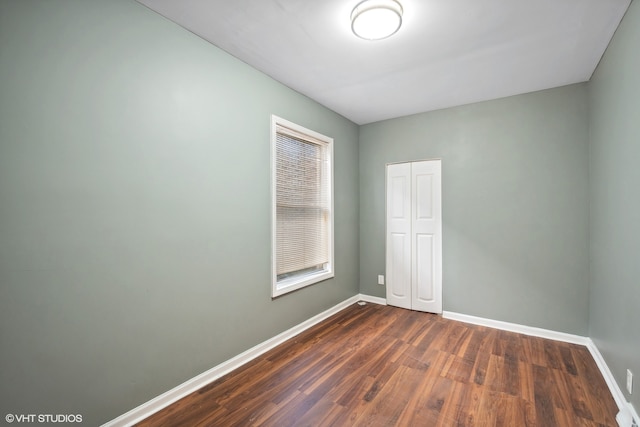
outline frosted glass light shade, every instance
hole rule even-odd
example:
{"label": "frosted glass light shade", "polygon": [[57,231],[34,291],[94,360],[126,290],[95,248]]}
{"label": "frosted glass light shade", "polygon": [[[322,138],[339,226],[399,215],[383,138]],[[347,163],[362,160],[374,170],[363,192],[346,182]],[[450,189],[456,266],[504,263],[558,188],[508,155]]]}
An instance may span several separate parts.
{"label": "frosted glass light shade", "polygon": [[386,38],[392,35],[398,31],[402,23],[403,8],[396,0],[364,0],[354,8],[351,15],[352,31],[359,37],[368,40],[378,40]]}

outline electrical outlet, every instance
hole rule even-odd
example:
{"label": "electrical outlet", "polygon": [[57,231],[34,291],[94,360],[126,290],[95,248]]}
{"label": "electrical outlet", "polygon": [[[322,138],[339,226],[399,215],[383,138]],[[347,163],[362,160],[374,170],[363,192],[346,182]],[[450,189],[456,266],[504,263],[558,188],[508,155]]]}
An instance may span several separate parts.
{"label": "electrical outlet", "polygon": [[628,368],[627,370],[627,374],[626,387],[629,394],[632,394],[633,386],[633,374]]}
{"label": "electrical outlet", "polygon": [[378,284],[380,285],[384,285],[385,283],[384,279],[384,275],[378,275]]}

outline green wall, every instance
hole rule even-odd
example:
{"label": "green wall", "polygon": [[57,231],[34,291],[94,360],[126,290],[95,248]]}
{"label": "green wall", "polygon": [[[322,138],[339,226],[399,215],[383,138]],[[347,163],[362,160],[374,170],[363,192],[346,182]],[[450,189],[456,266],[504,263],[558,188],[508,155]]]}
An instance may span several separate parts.
{"label": "green wall", "polygon": [[588,163],[586,89],[584,83],[556,89],[400,118],[362,126],[360,130],[360,289],[362,293],[385,296],[385,288],[376,284],[376,275],[385,273],[385,223],[384,219],[385,167],[386,163],[442,157],[443,207],[443,304],[445,310],[586,336],[588,309],[588,226],[587,167]]}
{"label": "green wall", "polygon": [[[88,426],[106,422],[257,344],[358,293],[358,126],[346,119],[278,83],[132,0],[0,1],[0,413],[80,413]],[[335,138],[335,199],[336,278],[273,300],[270,296],[270,117],[272,113]]]}
{"label": "green wall", "polygon": [[[640,163],[640,3],[633,1],[589,84],[590,120],[590,274],[591,280],[589,334],[599,348],[625,396],[640,411]],[[635,390],[632,400],[626,391],[626,368],[635,374]]]}

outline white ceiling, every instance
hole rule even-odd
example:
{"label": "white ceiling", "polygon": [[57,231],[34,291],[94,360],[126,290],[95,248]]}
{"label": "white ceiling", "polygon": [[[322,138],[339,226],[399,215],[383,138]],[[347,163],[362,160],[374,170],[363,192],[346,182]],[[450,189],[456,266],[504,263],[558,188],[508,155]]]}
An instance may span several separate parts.
{"label": "white ceiling", "polygon": [[145,5],[275,79],[359,124],[545,89],[589,80],[631,0],[400,0],[404,9],[403,26],[393,37],[379,41],[365,41],[355,36],[350,29],[350,12],[360,0],[138,0]]}

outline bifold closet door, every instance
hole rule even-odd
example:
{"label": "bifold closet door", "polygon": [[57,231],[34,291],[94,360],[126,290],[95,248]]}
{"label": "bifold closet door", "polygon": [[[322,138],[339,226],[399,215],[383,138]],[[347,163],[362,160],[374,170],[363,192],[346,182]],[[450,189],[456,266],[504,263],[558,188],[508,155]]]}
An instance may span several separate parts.
{"label": "bifold closet door", "polygon": [[429,160],[416,162],[387,165],[386,254],[387,304],[415,310],[442,313],[442,226],[441,203],[441,160]]}

